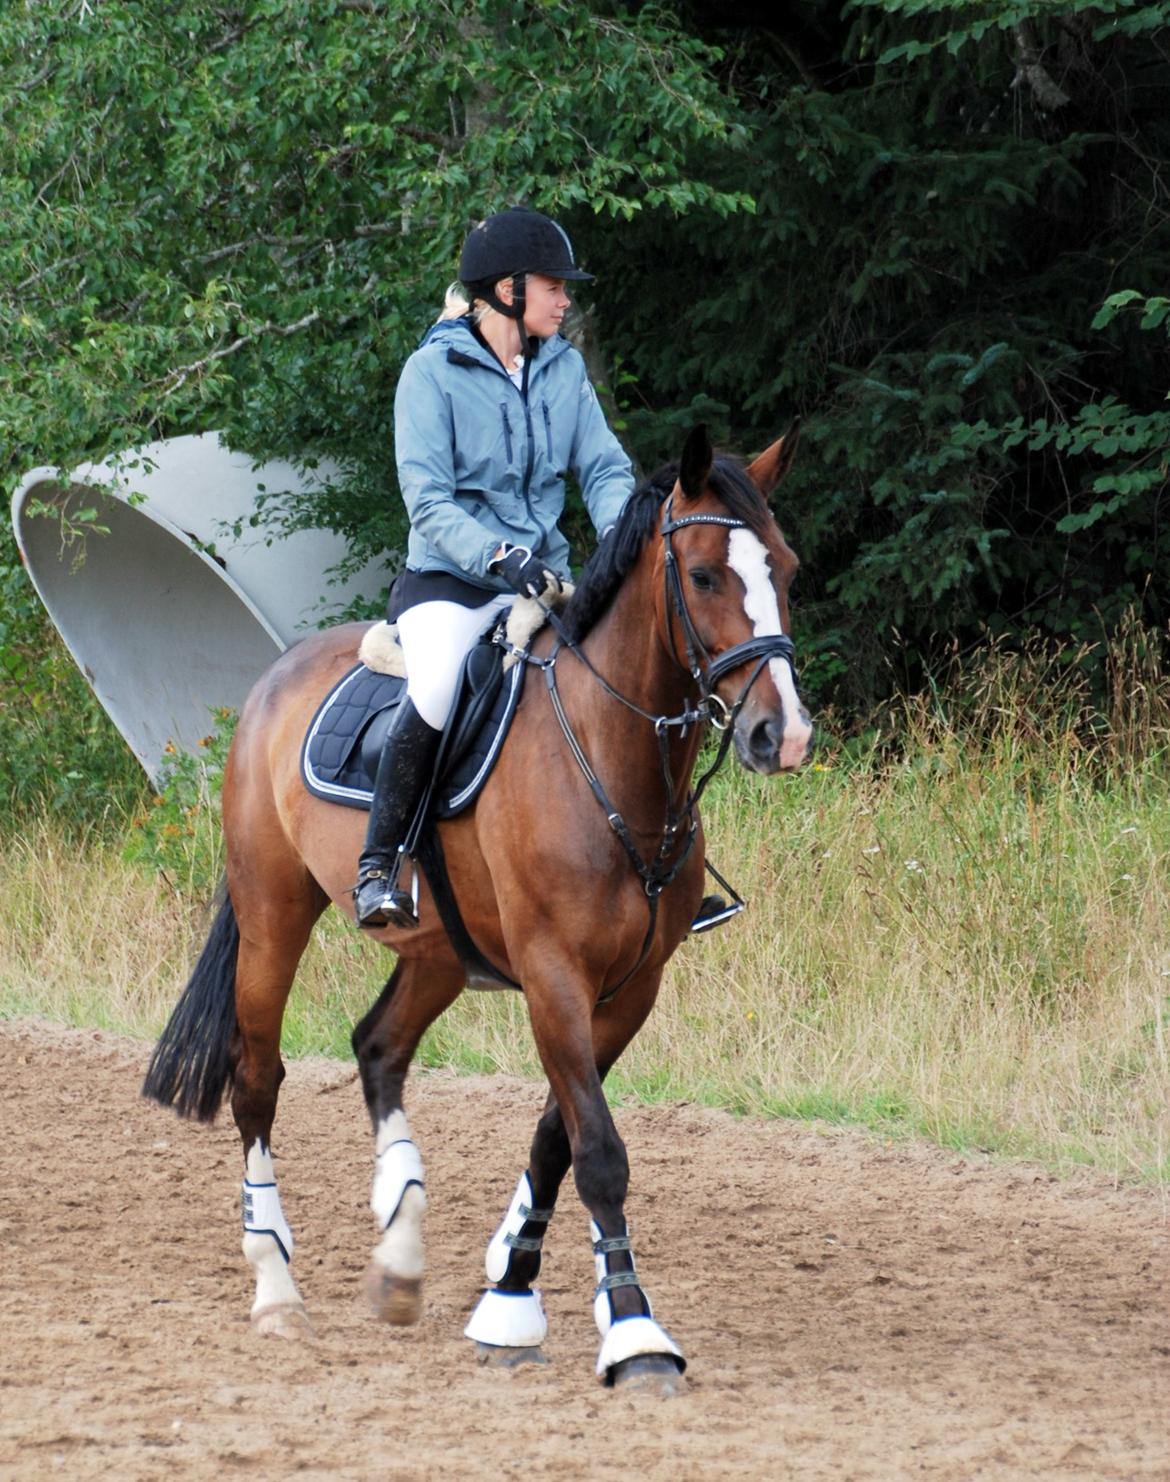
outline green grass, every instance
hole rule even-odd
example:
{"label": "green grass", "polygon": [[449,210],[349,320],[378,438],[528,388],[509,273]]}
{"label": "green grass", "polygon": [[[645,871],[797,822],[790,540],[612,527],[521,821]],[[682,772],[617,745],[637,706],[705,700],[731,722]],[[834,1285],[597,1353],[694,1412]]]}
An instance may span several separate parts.
{"label": "green grass", "polygon": [[[1059,1170],[1087,1166],[1124,1180],[1170,1181],[1170,774],[1148,687],[1130,686],[1131,708],[1096,731],[1053,681],[1022,670],[950,704],[936,698],[893,717],[899,744],[887,750],[880,734],[788,778],[760,779],[730,767],[711,788],[704,811],[711,857],[750,900],[749,913],[711,935],[684,943],[669,968],[655,1012],[609,1080],[613,1100],[692,1100],[751,1115],[812,1118],[1037,1160]],[[60,823],[45,815],[0,845],[0,1014],[30,1013],[142,1035],[156,1034],[180,990],[207,925],[187,897],[123,859],[120,840],[96,832],[66,844]],[[330,912],[305,957],[286,1020],[285,1053],[349,1056],[349,1030],[380,990],[392,960]],[[467,992],[425,1037],[418,1062],[462,1071],[540,1075],[521,996]]]}

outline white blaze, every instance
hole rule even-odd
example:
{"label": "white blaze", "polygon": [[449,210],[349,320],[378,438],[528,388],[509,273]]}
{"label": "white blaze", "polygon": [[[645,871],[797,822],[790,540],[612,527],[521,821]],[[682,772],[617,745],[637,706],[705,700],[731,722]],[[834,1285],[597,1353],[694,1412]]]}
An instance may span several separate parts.
{"label": "white blaze", "polygon": [[[734,529],[729,535],[729,563],[745,586],[744,609],[757,637],[783,633],[776,592],[771,579],[767,550],[761,540],[748,529]],[[782,702],[784,725],[781,763],[794,765],[802,758],[811,738],[811,728],[797,695],[791,665],[781,657],[769,660],[769,670]]]}

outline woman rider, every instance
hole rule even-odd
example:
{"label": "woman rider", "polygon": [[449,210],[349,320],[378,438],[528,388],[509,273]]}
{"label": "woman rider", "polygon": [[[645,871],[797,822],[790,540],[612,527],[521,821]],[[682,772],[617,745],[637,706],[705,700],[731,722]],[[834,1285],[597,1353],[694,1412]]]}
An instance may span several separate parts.
{"label": "woman rider", "polygon": [[401,845],[431,772],[465,652],[515,595],[555,594],[569,573],[569,546],[556,524],[564,506],[566,470],[573,470],[596,530],[612,526],[634,486],[630,461],[605,421],[579,352],[557,333],[570,302],[565,283],[592,280],[577,264],[567,234],[547,216],[518,206],[489,217],[470,233],[463,248],[458,275],[472,301],[432,327],[403,369],[395,397],[396,458],[400,485],[411,522],[406,567],[390,599],[407,668],[407,689],[381,756],[354,896],[357,921],[363,927],[418,925],[411,894],[398,886]]}

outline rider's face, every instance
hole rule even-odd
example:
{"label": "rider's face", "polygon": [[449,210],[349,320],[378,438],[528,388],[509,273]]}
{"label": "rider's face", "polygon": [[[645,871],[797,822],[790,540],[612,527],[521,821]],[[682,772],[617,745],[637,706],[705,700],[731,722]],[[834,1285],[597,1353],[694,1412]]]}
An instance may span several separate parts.
{"label": "rider's face", "polygon": [[[527,334],[544,339],[555,333],[560,327],[571,301],[566,290],[565,281],[530,272],[525,279],[525,308],[524,323]],[[498,283],[496,292],[503,301],[512,303],[512,281],[507,279]]]}

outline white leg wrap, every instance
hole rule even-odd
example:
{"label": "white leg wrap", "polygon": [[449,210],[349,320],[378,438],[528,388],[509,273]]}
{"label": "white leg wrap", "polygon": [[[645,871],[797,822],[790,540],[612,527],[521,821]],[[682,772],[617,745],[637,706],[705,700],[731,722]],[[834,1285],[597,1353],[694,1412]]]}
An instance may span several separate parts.
{"label": "white leg wrap", "polygon": [[496,1289],[484,1292],[464,1331],[466,1338],[495,1347],[513,1348],[538,1347],[547,1335],[548,1327],[539,1292],[533,1289],[512,1293]]}
{"label": "white leg wrap", "polygon": [[[603,1338],[607,1335],[614,1320],[612,1303],[609,1289],[605,1284],[609,1276],[607,1251],[596,1249],[604,1240],[600,1227],[591,1219],[590,1231],[594,1249],[595,1272],[598,1285],[594,1299],[594,1314],[596,1325]],[[633,1252],[628,1250],[631,1269],[630,1275],[635,1277]],[[643,1290],[642,1295],[649,1309],[650,1304],[648,1297]],[[620,1284],[636,1284],[636,1281],[625,1279]]]}
{"label": "white leg wrap", "polygon": [[596,1366],[598,1376],[605,1379],[614,1366],[631,1358],[646,1355],[670,1356],[677,1361],[681,1372],[686,1367],[682,1352],[665,1331],[651,1318],[642,1315],[616,1320],[609,1328],[602,1343]]}
{"label": "white leg wrap", "polygon": [[291,1259],[294,1243],[291,1231],[282,1210],[270,1153],[257,1141],[248,1152],[242,1192],[242,1212],[245,1234],[267,1234],[274,1239],[286,1263]]}
{"label": "white leg wrap", "polygon": [[[514,1196],[501,1224],[492,1237],[488,1245],[485,1258],[485,1268],[488,1279],[493,1282],[500,1282],[507,1273],[512,1250],[518,1248],[533,1248],[529,1245],[519,1246],[521,1228],[534,1212],[534,1200],[529,1176],[527,1172],[521,1175]],[[543,1217],[539,1222],[542,1226],[547,1224],[546,1211],[535,1211]],[[538,1249],[541,1237],[534,1237]]]}
{"label": "white leg wrap", "polygon": [[242,1202],[244,1233],[242,1245],[244,1255],[253,1269],[256,1280],[256,1293],[251,1312],[255,1316],[267,1309],[287,1306],[301,1308],[303,1304],[290,1272],[289,1265],[294,1246],[292,1233],[282,1211],[270,1153],[258,1140],[247,1153]]}
{"label": "white leg wrap", "polygon": [[416,1186],[422,1201],[421,1207],[425,1209],[424,1174],[420,1153],[409,1135],[409,1128],[404,1114],[396,1111],[379,1126],[375,1145],[376,1166],[369,1205],[384,1230],[393,1222],[409,1186]]}
{"label": "white leg wrap", "polygon": [[410,1138],[409,1127],[404,1113],[397,1111],[383,1121],[378,1130],[376,1141],[376,1167],[371,1193],[370,1206],[384,1232],[373,1253],[375,1263],[403,1280],[422,1279],[425,1265],[423,1218],[426,1207],[423,1166],[418,1149]]}
{"label": "white leg wrap", "polygon": [[[671,1356],[678,1363],[680,1373],[685,1369],[685,1359],[676,1344],[650,1314],[650,1302],[637,1280],[628,1235],[606,1239],[596,1222],[591,1219],[590,1227],[598,1286],[594,1300],[594,1318],[603,1339],[597,1362],[596,1374],[608,1382],[611,1369],[628,1359],[645,1355]],[[615,1318],[610,1291],[628,1285],[637,1285],[647,1307],[647,1314]],[[631,1271],[614,1274],[609,1273],[609,1256],[616,1252],[628,1254]]]}

